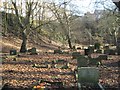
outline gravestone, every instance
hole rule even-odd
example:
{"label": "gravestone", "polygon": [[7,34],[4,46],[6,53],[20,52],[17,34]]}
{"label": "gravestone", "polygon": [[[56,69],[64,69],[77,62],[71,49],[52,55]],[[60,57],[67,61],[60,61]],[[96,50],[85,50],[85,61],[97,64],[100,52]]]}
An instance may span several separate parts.
{"label": "gravestone", "polygon": [[89,65],[96,65],[100,64],[101,60],[98,58],[89,58]]}
{"label": "gravestone", "polygon": [[101,55],[97,58],[100,60],[107,60],[108,58],[108,56],[106,55]]}
{"label": "gravestone", "polygon": [[60,49],[56,49],[55,51],[54,49],[54,54],[62,54],[63,53]]}
{"label": "gravestone", "polygon": [[33,47],[30,52],[30,55],[37,55],[37,52],[35,47]]}
{"label": "gravestone", "polygon": [[81,56],[77,57],[77,66],[80,67],[87,67],[88,65],[88,58],[84,57],[86,56],[80,55]]}
{"label": "gravestone", "polygon": [[120,46],[116,48],[118,49],[116,50],[118,55],[120,55]]}
{"label": "gravestone", "polygon": [[10,55],[17,55],[17,50],[12,49],[11,51],[10,49]]}
{"label": "gravestone", "polygon": [[94,46],[95,49],[100,49],[100,43],[95,43]]}
{"label": "gravestone", "polygon": [[99,49],[95,52],[98,53],[102,53],[102,50]]}
{"label": "gravestone", "polygon": [[84,51],[85,55],[89,55],[90,53],[90,49],[84,49]]}
{"label": "gravestone", "polygon": [[63,59],[60,59],[56,60],[56,63],[65,63],[67,62]]}
{"label": "gravestone", "polygon": [[82,83],[86,83],[84,84],[89,83],[97,84],[99,81],[99,71],[94,67],[80,67],[82,68],[78,68],[78,82],[82,84]]}
{"label": "gravestone", "polygon": [[80,52],[73,52],[72,55],[72,59],[75,59],[81,55]]}
{"label": "gravestone", "polygon": [[116,50],[110,49],[109,50],[109,55],[116,55]]}

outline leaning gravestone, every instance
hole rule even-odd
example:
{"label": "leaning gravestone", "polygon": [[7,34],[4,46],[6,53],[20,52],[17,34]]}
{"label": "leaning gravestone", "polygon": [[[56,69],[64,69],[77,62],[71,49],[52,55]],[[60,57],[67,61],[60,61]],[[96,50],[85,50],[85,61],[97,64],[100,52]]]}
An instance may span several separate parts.
{"label": "leaning gravestone", "polygon": [[17,50],[12,49],[11,51],[10,49],[10,55],[17,55]]}
{"label": "leaning gravestone", "polygon": [[77,57],[77,67],[87,67],[88,65],[88,58],[84,57],[86,56],[80,55],[81,56]]}

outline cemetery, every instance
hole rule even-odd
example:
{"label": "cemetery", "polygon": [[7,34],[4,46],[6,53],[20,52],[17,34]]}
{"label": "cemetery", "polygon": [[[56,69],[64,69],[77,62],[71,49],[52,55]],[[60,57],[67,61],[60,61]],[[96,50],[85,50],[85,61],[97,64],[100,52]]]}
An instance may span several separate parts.
{"label": "cemetery", "polygon": [[[23,2],[25,0],[8,0],[0,1],[0,63],[0,90],[119,90],[120,88],[120,26],[120,1],[115,0],[111,0],[111,2],[102,0],[98,2],[98,0],[94,2],[90,1],[90,4],[84,7],[84,3],[88,3],[88,0],[84,1],[78,1],[79,5],[72,0],[37,0],[39,1],[31,0],[27,0]],[[106,7],[109,3],[110,7]],[[103,6],[103,9],[99,7]],[[94,9],[89,6],[94,7]],[[84,11],[86,12],[82,11],[82,7]]]}

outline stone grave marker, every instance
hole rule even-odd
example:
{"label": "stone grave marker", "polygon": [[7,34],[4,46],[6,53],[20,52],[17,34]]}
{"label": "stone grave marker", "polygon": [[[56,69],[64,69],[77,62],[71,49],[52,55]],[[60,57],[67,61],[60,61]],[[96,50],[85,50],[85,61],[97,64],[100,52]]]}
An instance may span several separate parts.
{"label": "stone grave marker", "polygon": [[100,60],[108,60],[108,55],[101,55],[97,58]]}
{"label": "stone grave marker", "polygon": [[120,55],[120,46],[118,46],[116,50],[118,55]]}
{"label": "stone grave marker", "polygon": [[56,49],[55,51],[54,49],[54,54],[62,54],[63,53],[60,49]]}
{"label": "stone grave marker", "polygon": [[94,46],[95,49],[100,49],[100,45],[101,47],[100,43],[95,43]]}
{"label": "stone grave marker", "polygon": [[13,49],[11,50],[10,51],[10,55],[17,55],[17,50]]}
{"label": "stone grave marker", "polygon": [[82,68],[78,68],[78,82],[82,84],[83,83],[92,83],[97,84],[99,81],[99,71],[94,67],[80,67]]}
{"label": "stone grave marker", "polygon": [[99,49],[95,52],[97,53],[101,53],[102,55],[102,50]]}
{"label": "stone grave marker", "polygon": [[34,46],[31,50],[31,53],[29,54],[33,55],[37,55],[37,52],[35,47]]}

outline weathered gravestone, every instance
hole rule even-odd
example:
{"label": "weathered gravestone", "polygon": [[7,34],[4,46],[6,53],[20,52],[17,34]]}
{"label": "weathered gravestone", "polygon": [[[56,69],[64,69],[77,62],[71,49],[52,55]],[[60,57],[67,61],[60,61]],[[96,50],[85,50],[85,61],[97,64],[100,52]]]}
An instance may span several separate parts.
{"label": "weathered gravestone", "polygon": [[81,55],[80,52],[73,52],[72,54],[72,58],[75,59]]}
{"label": "weathered gravestone", "polygon": [[98,58],[89,58],[89,65],[97,65],[101,64],[101,60]]}
{"label": "weathered gravestone", "polygon": [[38,54],[35,47],[32,48],[27,50],[29,51],[27,52],[30,52],[30,55],[37,55]]}
{"label": "weathered gravestone", "polygon": [[81,56],[77,57],[77,67],[87,67],[88,65],[88,58],[84,57],[86,56],[80,55]]}
{"label": "weathered gravestone", "polygon": [[112,55],[116,55],[116,50],[110,49],[106,49],[105,51],[104,49],[104,54]]}
{"label": "weathered gravestone", "polygon": [[102,53],[102,50],[99,49],[95,52],[98,53]]}
{"label": "weathered gravestone", "polygon": [[97,58],[100,60],[107,60],[108,59],[108,55],[101,55]]}
{"label": "weathered gravestone", "polygon": [[94,67],[80,67],[82,68],[78,68],[78,82],[82,84],[82,83],[87,84],[85,83],[90,83],[97,84],[99,81],[99,71]]}
{"label": "weathered gravestone", "polygon": [[120,46],[116,48],[118,49],[116,50],[118,55],[120,55]]}
{"label": "weathered gravestone", "polygon": [[100,43],[95,43],[94,46],[95,49],[100,49]]}
{"label": "weathered gravestone", "polygon": [[63,53],[60,49],[56,49],[55,51],[54,49],[54,54],[62,54]]}
{"label": "weathered gravestone", "polygon": [[62,64],[60,63],[65,63],[67,62],[63,59],[59,59],[55,61],[57,62],[55,63]]}
{"label": "weathered gravestone", "polygon": [[12,49],[11,51],[10,49],[10,55],[17,55],[17,50]]}

